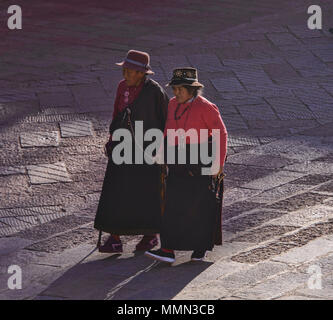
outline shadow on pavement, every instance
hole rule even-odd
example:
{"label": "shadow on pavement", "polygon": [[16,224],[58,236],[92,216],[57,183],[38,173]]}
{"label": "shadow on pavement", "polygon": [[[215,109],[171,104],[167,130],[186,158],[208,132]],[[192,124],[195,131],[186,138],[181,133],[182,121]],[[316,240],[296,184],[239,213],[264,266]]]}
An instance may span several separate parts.
{"label": "shadow on pavement", "polygon": [[167,264],[156,262],[139,253],[127,258],[116,255],[98,259],[98,256],[94,256],[94,260],[80,263],[71,268],[55,281],[35,299],[53,299],[60,298],[78,300],[121,300],[125,299],[132,300],[154,300],[159,299],[168,300],[173,298],[189,284],[194,279],[211,265],[211,262],[187,262],[173,266]]}

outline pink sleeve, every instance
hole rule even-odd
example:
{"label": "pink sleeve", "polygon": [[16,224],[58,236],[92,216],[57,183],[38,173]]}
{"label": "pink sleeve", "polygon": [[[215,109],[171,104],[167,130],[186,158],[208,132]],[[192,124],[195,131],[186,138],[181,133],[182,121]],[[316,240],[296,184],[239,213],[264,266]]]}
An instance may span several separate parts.
{"label": "pink sleeve", "polygon": [[205,106],[205,110],[203,114],[203,117],[206,124],[209,129],[219,129],[220,131],[220,165],[224,167],[224,164],[227,152],[227,136],[228,136],[226,128],[224,123],[222,119],[218,108],[214,103],[210,105]]}

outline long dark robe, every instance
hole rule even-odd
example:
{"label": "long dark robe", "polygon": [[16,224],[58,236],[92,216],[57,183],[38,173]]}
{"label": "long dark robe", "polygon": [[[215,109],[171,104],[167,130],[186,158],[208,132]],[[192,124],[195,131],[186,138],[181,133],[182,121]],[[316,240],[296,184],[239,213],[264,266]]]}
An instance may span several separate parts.
{"label": "long dark robe", "polygon": [[[95,219],[94,227],[101,231],[121,235],[129,235],[159,233],[161,225],[161,169],[159,165],[139,164],[124,164],[118,165],[113,162],[112,157],[110,157],[108,163],[98,207]],[[167,111],[168,97],[164,90],[153,80],[149,79],[145,79],[145,83],[138,97],[133,103],[131,118],[133,126],[135,121],[143,121],[143,133],[152,128],[157,128],[163,131],[164,129]],[[119,126],[128,129],[126,121]],[[110,134],[113,125],[117,120],[116,118],[110,126]],[[145,142],[143,148],[146,148]]]}
{"label": "long dark robe", "polygon": [[[162,247],[167,249],[180,250],[212,250],[214,245],[222,245],[222,210],[223,180],[219,194],[221,200],[218,201],[214,192],[210,189],[212,181],[212,176],[205,175],[201,175],[201,169],[204,165],[201,163],[194,165],[189,164],[187,155],[186,164],[180,164],[168,165],[169,169],[169,173],[167,178],[166,199],[165,211],[162,218],[162,226],[160,235]],[[187,154],[189,155],[188,149],[189,145],[186,145],[187,149]],[[190,170],[194,176],[189,175]]]}

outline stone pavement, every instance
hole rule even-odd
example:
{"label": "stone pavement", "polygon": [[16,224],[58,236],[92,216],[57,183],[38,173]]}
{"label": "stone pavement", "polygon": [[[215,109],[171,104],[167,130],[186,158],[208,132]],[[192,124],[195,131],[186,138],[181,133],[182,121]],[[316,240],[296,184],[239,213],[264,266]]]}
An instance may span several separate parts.
{"label": "stone pavement", "polygon": [[[333,4],[317,0],[323,11],[323,30],[308,30],[307,25],[307,8],[312,2],[303,0],[287,1],[255,0],[250,5],[244,0],[222,1],[150,1],[99,1],[97,5],[90,1],[48,1],[33,0],[21,5],[23,13],[23,30],[9,31],[6,27],[8,0],[0,3],[0,15],[0,160],[0,299],[333,299],[333,36],[326,31],[333,26]],[[122,73],[114,63],[120,61],[131,47],[151,52],[154,78],[162,84],[167,82],[174,67],[190,65],[199,69],[199,80],[205,84],[205,96],[218,105],[229,133],[226,186],[223,215],[224,244],[209,252],[204,262],[190,264],[188,252],[177,252],[177,262],[169,267],[132,252],[139,237],[123,237],[126,252],[122,255],[100,254],[94,250],[98,234],[92,227],[107,162],[102,150],[107,138],[115,90]],[[8,290],[7,283],[11,264],[22,268],[23,285],[21,290]],[[311,270],[320,270],[322,289],[310,289]]]}

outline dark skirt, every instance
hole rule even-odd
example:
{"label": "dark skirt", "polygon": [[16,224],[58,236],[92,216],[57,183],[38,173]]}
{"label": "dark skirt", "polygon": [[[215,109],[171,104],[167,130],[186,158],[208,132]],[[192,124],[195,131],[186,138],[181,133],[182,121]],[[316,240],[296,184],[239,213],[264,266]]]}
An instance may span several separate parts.
{"label": "dark skirt", "polygon": [[215,195],[209,188],[211,181],[211,176],[198,175],[192,176],[187,173],[189,166],[176,165],[174,166],[169,166],[169,174],[167,178],[166,199],[165,211],[162,217],[162,226],[160,235],[161,239],[161,245],[163,248],[183,251],[192,250],[212,250],[215,245],[222,245],[222,206],[217,200]]}
{"label": "dark skirt", "polygon": [[125,235],[151,234],[160,232],[161,218],[161,171],[159,166],[155,165],[116,165],[110,160],[109,160],[104,180],[101,194],[95,220],[94,227],[98,230],[114,234]]}

